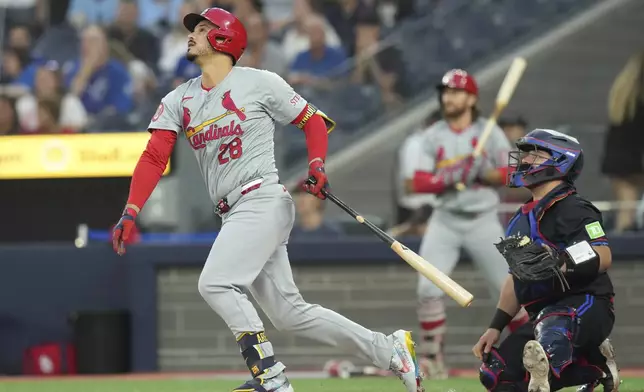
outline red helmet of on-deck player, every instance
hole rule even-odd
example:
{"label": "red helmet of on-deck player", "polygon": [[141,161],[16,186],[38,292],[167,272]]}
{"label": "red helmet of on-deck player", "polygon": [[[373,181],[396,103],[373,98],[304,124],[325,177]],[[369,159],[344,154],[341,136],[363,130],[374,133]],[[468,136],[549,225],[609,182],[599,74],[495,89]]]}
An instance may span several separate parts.
{"label": "red helmet of on-deck player", "polygon": [[216,26],[208,32],[208,41],[215,50],[232,56],[234,65],[239,60],[246,48],[247,44],[247,33],[243,24],[239,19],[229,12],[223,9],[214,7],[204,10],[201,14],[193,13],[187,14],[182,21],[184,25],[191,33],[201,21],[207,20]]}
{"label": "red helmet of on-deck player", "polygon": [[461,69],[452,69],[445,74],[442,79],[440,84],[436,86],[440,93],[445,88],[461,89],[471,94],[478,96],[478,87],[476,82],[474,78],[469,74],[465,71]]}

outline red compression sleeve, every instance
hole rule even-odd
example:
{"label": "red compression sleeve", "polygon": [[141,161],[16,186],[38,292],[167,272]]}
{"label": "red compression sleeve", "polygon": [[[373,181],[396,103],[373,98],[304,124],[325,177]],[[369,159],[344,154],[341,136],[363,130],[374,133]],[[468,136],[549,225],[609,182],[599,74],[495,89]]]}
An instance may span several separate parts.
{"label": "red compression sleeve", "polygon": [[141,209],[148,199],[161,178],[166,167],[178,136],[175,132],[167,130],[152,130],[151,137],[136,166],[133,172],[127,204],[132,204]]}
{"label": "red compression sleeve", "polygon": [[437,176],[430,172],[416,171],[413,178],[413,187],[415,192],[420,193],[429,193],[438,194],[444,192],[446,188],[443,180],[441,177]]}
{"label": "red compression sleeve", "polygon": [[[308,161],[310,162],[316,158],[320,158],[324,161],[326,158],[328,147],[328,135],[326,123],[321,116],[314,114],[306,121],[303,127],[303,130],[305,134],[308,153]],[[295,124],[299,124],[305,117],[310,109],[308,103],[306,106],[298,116],[292,123]]]}

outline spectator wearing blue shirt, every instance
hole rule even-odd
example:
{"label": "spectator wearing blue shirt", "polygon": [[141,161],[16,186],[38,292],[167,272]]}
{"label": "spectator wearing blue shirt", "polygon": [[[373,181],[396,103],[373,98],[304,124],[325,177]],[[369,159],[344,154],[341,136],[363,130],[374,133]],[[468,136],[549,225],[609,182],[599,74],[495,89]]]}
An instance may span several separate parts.
{"label": "spectator wearing blue shirt", "polygon": [[[0,84],[7,84],[14,83],[22,86],[26,89],[30,89],[30,85],[27,84],[30,79],[26,72],[30,68],[26,63],[24,58],[15,50],[11,48],[8,48],[4,50],[2,58],[2,66],[0,74]],[[33,79],[32,75],[31,79]]]}
{"label": "spectator wearing blue shirt", "polygon": [[[18,74],[16,78],[12,80],[13,84],[29,91],[33,90],[35,86],[35,79],[37,71],[40,67],[47,64],[49,62],[47,60],[40,58],[34,58],[29,60],[29,63],[18,63],[23,65],[22,71]],[[20,57],[19,57],[20,61],[25,61]]]}
{"label": "spectator wearing blue shirt", "polygon": [[290,68],[289,82],[294,85],[317,87],[322,87],[328,84],[329,80],[335,77],[345,75],[347,70],[342,68],[346,65],[347,58],[343,50],[339,48],[334,48],[326,45],[324,20],[315,15],[310,17],[306,24],[306,28],[309,36],[310,44],[310,49],[297,55]]}
{"label": "spectator wearing blue shirt", "polygon": [[[16,85],[28,90],[32,90],[34,86],[34,80],[37,69],[41,66],[46,63],[46,60],[39,58],[33,56],[31,52],[33,45],[33,40],[29,28],[23,25],[19,25],[14,27],[9,31],[8,50],[7,55],[11,57],[15,54],[18,58],[18,62],[21,66],[20,71],[11,81]],[[13,62],[10,58],[9,62]]]}
{"label": "spectator wearing blue shirt", "polygon": [[118,0],[72,0],[70,6],[68,13],[70,19],[79,19],[88,24],[108,24],[113,20],[116,14],[118,5]]}
{"label": "spectator wearing blue shirt", "polygon": [[119,62],[109,57],[109,48],[105,32],[98,26],[94,25],[86,28],[82,33],[81,52],[80,58],[66,64],[63,69],[66,84],[72,93],[80,97],[83,104],[90,115],[98,115],[106,112],[123,115],[127,114],[133,110],[131,79],[126,67]]}
{"label": "spectator wearing blue shirt", "polygon": [[199,76],[201,73],[200,67],[188,60],[186,56],[182,56],[179,60],[175,69],[173,83],[173,88],[177,87],[188,80]]}

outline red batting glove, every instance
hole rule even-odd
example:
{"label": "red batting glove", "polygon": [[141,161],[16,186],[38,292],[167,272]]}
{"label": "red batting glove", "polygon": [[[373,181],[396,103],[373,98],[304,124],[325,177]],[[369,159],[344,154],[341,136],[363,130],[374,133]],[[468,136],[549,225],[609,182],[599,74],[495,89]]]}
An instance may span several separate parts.
{"label": "red batting glove", "polygon": [[326,196],[322,193],[322,189],[328,188],[328,179],[325,172],[324,167],[324,163],[321,159],[317,159],[312,161],[309,165],[309,171],[308,173],[309,177],[304,186],[305,191],[321,199],[326,199]]}
{"label": "red batting glove", "polygon": [[130,208],[126,208],[123,213],[120,219],[113,229],[112,238],[113,249],[118,255],[122,255],[126,252],[125,248],[125,244],[130,236],[133,230],[135,230],[135,220],[137,213],[134,209]]}

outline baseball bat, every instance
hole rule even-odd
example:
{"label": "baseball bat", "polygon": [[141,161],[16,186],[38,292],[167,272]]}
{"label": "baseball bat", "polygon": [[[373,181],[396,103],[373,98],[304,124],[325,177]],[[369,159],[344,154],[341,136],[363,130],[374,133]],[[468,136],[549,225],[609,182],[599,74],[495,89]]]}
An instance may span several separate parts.
{"label": "baseball bat", "polygon": [[[484,129],[472,154],[474,158],[482,154],[486,143],[490,136],[498,119],[503,111],[507,106],[527,66],[527,61],[521,57],[516,57],[513,61],[497,94],[495,105],[493,112],[487,121]],[[465,189],[466,185],[462,183],[458,183],[455,188],[460,191]]]}
{"label": "baseball bat", "polygon": [[463,307],[468,307],[473,300],[473,295],[422,257],[386,233],[377,226],[366,219],[332,193],[323,189],[322,192],[326,197],[344,211],[353,217],[359,223],[364,225],[386,244],[406,262],[413,268],[431,281],[459,304]]}

